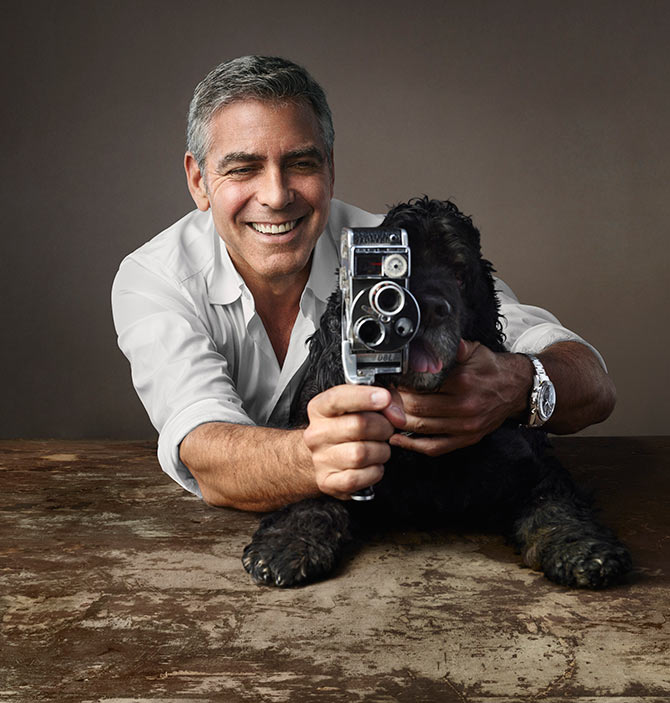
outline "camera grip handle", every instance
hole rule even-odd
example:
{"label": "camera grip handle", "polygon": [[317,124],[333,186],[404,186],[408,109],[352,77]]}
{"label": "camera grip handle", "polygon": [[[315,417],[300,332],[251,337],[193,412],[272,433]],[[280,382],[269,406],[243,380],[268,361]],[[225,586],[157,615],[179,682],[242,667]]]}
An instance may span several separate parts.
{"label": "camera grip handle", "polygon": [[351,495],[352,500],[363,502],[373,500],[375,496],[374,488],[371,486],[356,492]]}

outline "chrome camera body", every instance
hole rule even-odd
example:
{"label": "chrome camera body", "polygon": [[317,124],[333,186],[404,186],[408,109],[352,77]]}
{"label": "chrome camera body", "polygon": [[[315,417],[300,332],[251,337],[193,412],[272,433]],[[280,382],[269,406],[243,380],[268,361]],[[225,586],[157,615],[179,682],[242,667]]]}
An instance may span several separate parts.
{"label": "chrome camera body", "polygon": [[341,236],[341,262],[339,283],[342,296],[342,358],[345,377],[348,383],[372,385],[379,374],[404,373],[407,368],[410,342],[418,331],[420,320],[419,305],[409,289],[411,269],[411,256],[407,233],[404,229],[372,228],[343,228]]}

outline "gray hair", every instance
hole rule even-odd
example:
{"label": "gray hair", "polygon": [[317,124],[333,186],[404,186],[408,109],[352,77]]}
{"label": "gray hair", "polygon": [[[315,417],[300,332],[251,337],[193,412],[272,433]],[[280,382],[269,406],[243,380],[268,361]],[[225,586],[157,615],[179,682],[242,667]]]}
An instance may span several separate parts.
{"label": "gray hair", "polygon": [[304,68],[286,59],[251,55],[233,59],[218,65],[196,87],[189,109],[187,129],[187,150],[193,154],[203,174],[205,173],[205,160],[211,146],[210,121],[218,110],[236,101],[251,99],[266,101],[301,100],[311,105],[319,122],[320,134],[326,148],[326,157],[332,169],[331,154],[334,141],[334,131],[331,112],[327,102],[325,92]]}

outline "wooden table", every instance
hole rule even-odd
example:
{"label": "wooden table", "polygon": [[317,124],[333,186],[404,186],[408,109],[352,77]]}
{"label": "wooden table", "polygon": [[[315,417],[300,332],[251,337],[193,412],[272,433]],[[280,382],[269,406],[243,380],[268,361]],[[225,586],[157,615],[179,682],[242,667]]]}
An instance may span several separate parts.
{"label": "wooden table", "polygon": [[211,508],[180,489],[159,470],[152,442],[72,441],[0,441],[0,582],[1,586],[0,701],[70,701],[106,703],[218,701],[370,701],[374,703],[561,701],[670,702],[670,438],[566,438],[555,441],[560,455],[581,483],[596,490],[603,517],[632,548],[636,567],[628,583],[604,592],[573,591],[558,587],[519,565],[519,559],[500,537],[482,534],[401,532],[385,535],[364,546],[333,580],[292,591],[254,586],[240,564],[240,555],[258,521],[255,515]]}

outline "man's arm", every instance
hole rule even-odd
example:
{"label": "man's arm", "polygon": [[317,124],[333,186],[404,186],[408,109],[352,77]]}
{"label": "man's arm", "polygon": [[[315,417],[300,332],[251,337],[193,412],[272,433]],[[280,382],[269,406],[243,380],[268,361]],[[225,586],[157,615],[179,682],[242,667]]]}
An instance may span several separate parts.
{"label": "man's arm", "polygon": [[113,310],[120,346],[132,364],[134,385],[160,435],[158,454],[163,469],[188,490],[201,493],[207,502],[250,510],[270,510],[299,499],[324,493],[345,499],[358,490],[379,481],[390,450],[387,441],[395,429],[384,413],[397,424],[405,420],[400,409],[392,410],[390,393],[382,388],[380,400],[372,398],[377,388],[339,386],[316,397],[309,405],[309,427],[304,431],[276,430],[253,425],[238,396],[226,361],[206,324],[206,315],[198,315],[194,301],[200,298],[201,289],[189,297],[178,283],[129,259],[121,267],[113,287]]}
{"label": "man's arm", "polygon": [[402,411],[391,403],[391,395],[387,390],[362,386],[336,386],[315,397],[308,406],[309,424],[305,430],[287,430],[222,423],[208,423],[199,426],[189,433],[181,443],[180,458],[197,480],[204,500],[210,504],[254,511],[270,511],[295,501],[324,493],[342,499],[347,499],[354,492],[379,481],[383,475],[383,465],[390,456],[389,438],[394,431],[394,425],[404,422]]}
{"label": "man's arm", "polygon": [[[405,390],[400,393],[407,420],[402,429],[424,436],[410,437],[396,433],[390,440],[391,444],[435,456],[476,443],[510,418],[524,424],[528,417],[528,404],[533,378],[533,367],[526,355],[511,353],[496,354],[477,343],[462,341],[457,363],[438,394],[417,394]],[[549,431],[560,434],[572,433],[604,420],[612,413],[616,399],[614,384],[590,349],[579,342],[565,341],[553,344],[538,355],[556,389],[557,401],[555,412],[544,427]]]}
{"label": "man's arm", "polygon": [[211,505],[234,507],[242,510],[261,511],[276,509],[282,505],[319,494],[310,454],[302,438],[302,430],[289,431],[270,428],[214,422],[198,426],[185,437],[180,446],[180,458],[197,481],[204,501]]}
{"label": "man's arm", "polygon": [[614,409],[616,402],[616,391],[614,383],[590,349],[581,343],[567,341],[554,344],[538,355],[555,387],[557,394],[557,404],[553,415],[544,426],[548,431],[558,434],[570,434],[607,419]]}

